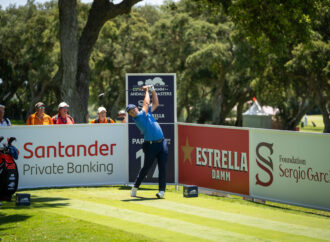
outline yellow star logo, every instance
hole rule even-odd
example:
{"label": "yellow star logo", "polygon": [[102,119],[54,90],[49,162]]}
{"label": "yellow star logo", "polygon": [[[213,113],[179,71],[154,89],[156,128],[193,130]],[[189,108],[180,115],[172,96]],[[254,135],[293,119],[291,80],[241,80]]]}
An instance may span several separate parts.
{"label": "yellow star logo", "polygon": [[183,161],[184,163],[187,159],[191,165],[192,163],[191,156],[191,152],[192,152],[194,148],[191,146],[189,146],[188,136],[187,138],[186,136],[186,144],[183,146],[182,144],[181,149],[182,149],[184,153],[184,157]]}

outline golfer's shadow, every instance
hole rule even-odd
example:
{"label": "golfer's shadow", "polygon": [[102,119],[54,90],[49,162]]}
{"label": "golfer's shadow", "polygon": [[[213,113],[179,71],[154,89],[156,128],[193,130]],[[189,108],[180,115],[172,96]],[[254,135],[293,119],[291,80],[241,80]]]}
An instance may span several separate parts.
{"label": "golfer's shadow", "polygon": [[150,200],[160,200],[157,198],[149,198],[138,196],[137,196],[134,198],[121,200],[121,201],[126,202],[136,202]]}

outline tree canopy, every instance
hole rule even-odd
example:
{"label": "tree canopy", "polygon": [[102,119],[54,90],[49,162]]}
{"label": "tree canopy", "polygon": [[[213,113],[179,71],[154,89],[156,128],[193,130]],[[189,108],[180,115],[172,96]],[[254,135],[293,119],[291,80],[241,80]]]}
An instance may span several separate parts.
{"label": "tree canopy", "polygon": [[[125,0],[118,4],[103,0],[94,0],[92,4],[85,4],[75,0],[60,0],[41,4],[30,1],[22,7],[11,6],[6,9],[0,9],[0,102],[8,106],[6,112],[11,118],[24,119],[33,111],[34,104],[39,101],[44,101],[50,114],[56,114],[58,102],[65,101],[69,103],[71,115],[79,122],[87,122],[88,114],[93,115],[97,105],[104,105],[112,117],[125,106],[125,73],[177,73],[178,101],[178,117],[180,121],[204,123],[242,125],[242,112],[248,108],[247,102],[256,96],[262,104],[271,105],[279,109],[277,118],[283,129],[294,129],[304,114],[317,106],[323,116],[325,127],[324,132],[330,132],[329,111],[330,82],[329,39],[329,0],[321,1],[296,1],[196,0],[192,1],[184,0],[177,2],[167,1],[161,6],[145,6],[133,7],[139,0]],[[99,93],[105,93],[102,100],[98,99]],[[235,122],[230,121],[233,116]]]}

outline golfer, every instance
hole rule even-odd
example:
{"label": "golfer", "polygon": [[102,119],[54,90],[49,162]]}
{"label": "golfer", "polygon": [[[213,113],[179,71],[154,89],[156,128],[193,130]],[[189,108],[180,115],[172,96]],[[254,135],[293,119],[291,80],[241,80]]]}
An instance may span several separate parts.
{"label": "golfer", "polygon": [[[159,103],[157,94],[153,86],[144,86],[141,88],[145,91],[145,96],[143,106],[141,111],[133,104],[129,104],[126,108],[126,110],[133,119],[137,126],[144,136],[144,142],[142,146],[143,150],[145,154],[144,166],[140,170],[135,182],[134,186],[131,191],[131,196],[135,197],[138,189],[142,181],[145,177],[152,166],[156,158],[158,162],[159,176],[159,192],[156,194],[157,198],[164,198],[164,196],[166,185],[166,167],[168,152],[168,147],[161,128],[160,126],[152,116],[152,112],[158,107]],[[150,98],[148,90],[150,90],[152,94],[152,104],[150,107]]]}

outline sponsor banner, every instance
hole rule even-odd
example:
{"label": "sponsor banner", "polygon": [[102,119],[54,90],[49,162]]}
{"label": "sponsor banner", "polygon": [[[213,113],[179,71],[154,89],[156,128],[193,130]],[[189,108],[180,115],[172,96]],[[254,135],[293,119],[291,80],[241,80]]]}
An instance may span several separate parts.
{"label": "sponsor banner", "polygon": [[249,195],[249,130],[232,129],[197,125],[178,125],[178,164],[179,170],[178,174],[179,184],[186,184],[195,185],[206,188],[220,190],[238,194]]}
{"label": "sponsor banner", "polygon": [[19,176],[19,189],[41,187],[64,186],[97,185],[123,183],[127,183],[128,179],[127,128],[127,124],[99,124],[91,125],[83,124],[81,125],[65,125],[43,126],[17,126],[5,128],[0,128],[0,136],[9,137],[16,137],[17,141],[13,141],[13,145],[19,150],[19,157],[17,161]]}
{"label": "sponsor banner", "polygon": [[251,185],[250,187],[252,196],[270,200],[329,210],[330,208],[330,148],[330,135],[324,134],[315,134],[251,129],[250,132],[251,143],[250,147],[251,163],[251,170],[250,175]]}
{"label": "sponsor banner", "polygon": [[[126,74],[126,86],[128,91],[127,100],[127,104],[135,104],[141,110],[143,104],[145,93],[140,88],[145,85],[154,85],[159,101],[159,107],[153,112],[153,116],[157,122],[161,125],[165,138],[168,142],[169,153],[167,167],[167,182],[173,183],[175,180],[175,140],[174,125],[176,121],[176,74]],[[144,161],[144,154],[142,150],[143,135],[139,131],[131,117],[128,118],[129,126],[129,181],[133,183]],[[155,163],[144,180],[144,182],[158,182],[158,169],[156,169],[157,163],[155,160]],[[150,96],[151,102],[153,98]]]}
{"label": "sponsor banner", "polygon": [[[154,85],[156,91],[158,96],[159,102],[159,106],[153,113],[155,120],[160,123],[176,123],[176,96],[175,92],[176,86],[176,74],[126,74],[126,86],[128,90],[127,100],[127,104],[135,104],[140,109],[142,108],[145,94],[143,90],[140,90],[141,87],[145,85]],[[129,122],[134,123],[131,117],[129,117]],[[149,100],[152,100],[151,95]]]}
{"label": "sponsor banner", "polygon": [[[129,148],[130,146],[129,153],[130,160],[129,171],[129,181],[134,182],[137,176],[139,171],[142,167],[144,163],[144,153],[142,149],[142,144],[144,141],[143,136],[135,124],[129,124],[129,131],[130,135],[129,140]],[[160,124],[162,128],[165,137],[168,143],[168,158],[166,168],[166,181],[169,183],[174,183],[175,179],[174,168],[175,161],[174,156],[175,145],[174,136],[174,124]],[[156,160],[143,181],[144,182],[158,182],[158,166]]]}

